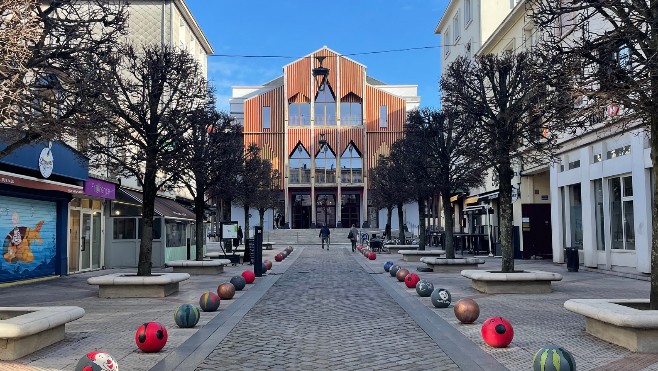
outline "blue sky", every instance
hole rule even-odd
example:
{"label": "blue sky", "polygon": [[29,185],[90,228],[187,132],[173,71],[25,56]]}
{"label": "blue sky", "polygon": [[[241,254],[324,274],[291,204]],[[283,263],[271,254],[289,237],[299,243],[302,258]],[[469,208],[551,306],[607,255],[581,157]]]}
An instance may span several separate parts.
{"label": "blue sky", "polygon": [[[329,1],[287,0],[264,1],[260,0],[241,1],[213,0],[185,0],[217,54],[244,55],[277,55],[300,57],[308,54],[326,45],[337,52],[345,54],[440,45],[440,36],[433,33],[449,0],[339,0]],[[440,72],[440,48],[422,50],[350,56],[354,60],[365,65],[369,75],[389,84],[417,84],[422,106],[439,107],[438,83]],[[209,56],[208,61],[208,77],[217,89],[218,109],[228,110],[228,100],[231,94],[231,85],[258,85],[282,75],[282,67],[295,59],[269,58],[234,58]]]}

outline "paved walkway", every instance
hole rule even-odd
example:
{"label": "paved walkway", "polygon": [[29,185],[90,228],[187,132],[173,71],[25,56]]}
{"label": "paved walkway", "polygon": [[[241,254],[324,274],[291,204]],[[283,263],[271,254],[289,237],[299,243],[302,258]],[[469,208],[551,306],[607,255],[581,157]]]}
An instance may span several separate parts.
{"label": "paved walkway", "polygon": [[[403,262],[400,255],[381,255],[373,262],[343,246],[333,246],[329,252],[318,247],[297,247],[291,256],[230,300],[223,301],[218,312],[202,314],[201,322],[193,329],[179,329],[174,325],[172,313],[181,303],[196,303],[202,292],[211,290],[251,266],[235,266],[216,276],[195,276],[182,284],[179,293],[163,299],[98,299],[97,288],[85,284],[88,276],[105,274],[109,271],[92,272],[10,287],[0,287],[0,305],[14,306],[37,305],[78,305],[86,310],[86,316],[67,325],[65,340],[14,362],[0,362],[0,370],[72,370],[80,357],[88,351],[106,350],[117,359],[122,370],[132,370],[291,369],[343,369],[348,370],[397,369],[528,370],[534,353],[547,342],[559,344],[574,354],[579,370],[658,371],[658,355],[633,353],[585,334],[583,317],[564,310],[563,301],[572,298],[629,298],[648,297],[649,282],[593,272],[566,272],[566,266],[546,261],[516,261],[516,269],[539,269],[562,273],[565,280],[554,284],[554,293],[542,295],[483,295],[472,289],[468,280],[455,273],[418,273],[421,277],[451,291],[454,301],[468,297],[476,299],[481,309],[480,318],[472,325],[461,325],[454,317],[452,308],[435,309],[428,298],[422,298],[382,270],[384,262],[390,259],[413,272],[424,263]],[[159,354],[143,354],[134,345],[134,332],[141,323],[152,320],[162,322],[169,331],[169,342]],[[514,325],[515,337],[509,348],[497,349],[485,345],[480,336],[480,326],[487,317],[503,315]],[[500,259],[486,259],[485,270],[500,267]],[[264,258],[270,259],[285,246],[275,246],[274,250],[264,251]]]}

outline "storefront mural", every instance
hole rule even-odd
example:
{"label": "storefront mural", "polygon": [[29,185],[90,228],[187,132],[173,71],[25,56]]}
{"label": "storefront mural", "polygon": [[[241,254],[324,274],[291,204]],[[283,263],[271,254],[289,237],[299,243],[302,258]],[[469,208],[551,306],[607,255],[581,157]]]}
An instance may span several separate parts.
{"label": "storefront mural", "polygon": [[36,277],[40,277],[55,274],[56,238],[56,203],[0,196],[0,236],[5,236],[2,240],[2,258],[0,258],[0,282],[13,281]]}

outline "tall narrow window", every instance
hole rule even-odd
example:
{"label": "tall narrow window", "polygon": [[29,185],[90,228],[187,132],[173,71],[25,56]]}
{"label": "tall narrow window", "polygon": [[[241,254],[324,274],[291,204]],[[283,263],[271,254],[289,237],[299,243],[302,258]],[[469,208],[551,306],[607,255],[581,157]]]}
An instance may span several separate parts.
{"label": "tall narrow window", "polygon": [[581,249],[583,248],[583,237],[582,214],[581,191],[581,184],[569,185],[569,194],[570,198],[569,203],[570,214],[571,246]]}
{"label": "tall narrow window", "polygon": [[444,35],[443,42],[444,55],[447,57],[450,53],[450,46],[452,43],[450,30],[449,32],[449,28],[445,33]]}
{"label": "tall narrow window", "polygon": [[270,107],[266,106],[262,108],[262,128],[265,129],[270,129],[271,127],[271,112]]}
{"label": "tall narrow window", "polygon": [[363,165],[360,152],[352,142],[350,143],[341,155],[341,182],[345,184],[363,183],[362,172]]}
{"label": "tall narrow window", "polygon": [[384,128],[388,127],[387,107],[385,106],[380,106],[380,128]]}
{"label": "tall narrow window", "polygon": [[464,0],[464,26],[466,27],[472,19],[471,2],[471,0]]}
{"label": "tall narrow window", "polygon": [[308,152],[301,143],[298,143],[294,150],[292,152],[289,157],[289,184],[310,184],[311,174],[311,160]]}
{"label": "tall narrow window", "polygon": [[455,43],[460,39],[461,33],[460,16],[458,12],[454,17],[453,20],[453,27],[454,39]]}
{"label": "tall narrow window", "polygon": [[323,144],[319,149],[315,156],[315,180],[316,184],[336,183],[336,156],[332,148],[327,144]]}
{"label": "tall narrow window", "polygon": [[605,229],[604,207],[603,188],[603,183],[601,179],[595,179],[594,184],[595,215],[596,233],[596,242],[597,250],[601,251],[605,250],[605,237],[604,233]]}
{"label": "tall narrow window", "polygon": [[325,83],[324,89],[317,93],[315,101],[315,125],[336,125],[336,102],[332,88],[328,83]]}

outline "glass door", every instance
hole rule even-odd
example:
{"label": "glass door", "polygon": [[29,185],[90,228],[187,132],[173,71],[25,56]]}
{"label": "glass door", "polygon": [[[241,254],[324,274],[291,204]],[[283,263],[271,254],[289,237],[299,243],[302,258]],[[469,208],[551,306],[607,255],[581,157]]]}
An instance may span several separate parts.
{"label": "glass door", "polygon": [[101,266],[101,241],[102,234],[101,232],[102,214],[100,211],[94,211],[92,218],[92,236],[91,249],[92,261],[91,263],[92,269],[99,269]]}
{"label": "glass door", "polygon": [[92,224],[91,214],[83,211],[82,216],[81,234],[80,247],[80,270],[86,270],[90,269],[91,265],[91,244],[92,240],[91,236]]}
{"label": "glass door", "polygon": [[79,254],[80,246],[80,210],[70,210],[69,219],[69,246],[68,259],[69,257],[68,266],[69,272],[76,272],[80,270],[79,264],[80,258],[80,252]]}

